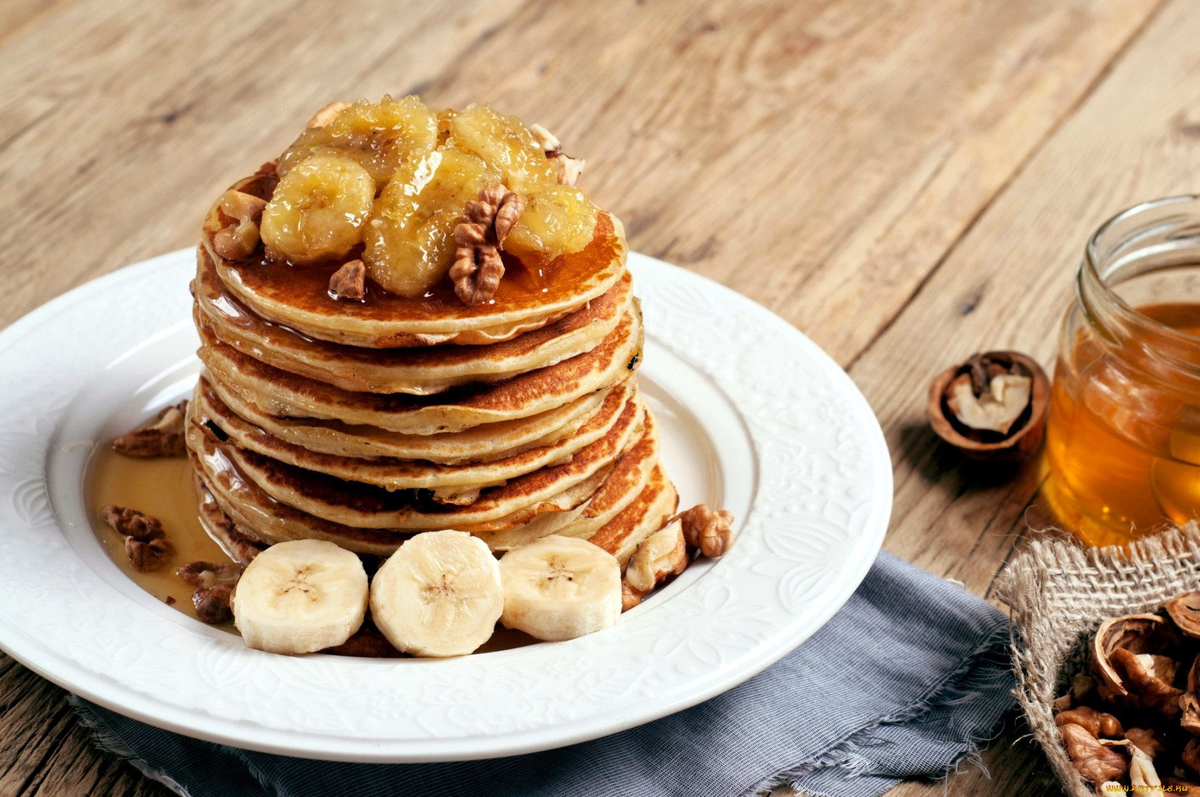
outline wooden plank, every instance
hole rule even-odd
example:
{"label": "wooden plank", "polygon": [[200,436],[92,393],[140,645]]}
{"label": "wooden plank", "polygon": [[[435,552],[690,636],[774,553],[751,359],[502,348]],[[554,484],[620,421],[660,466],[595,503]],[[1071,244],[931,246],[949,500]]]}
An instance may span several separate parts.
{"label": "wooden plank", "polygon": [[[1170,3],[1118,60],[1100,86],[1045,144],[956,246],[888,330],[855,362],[850,371],[881,417],[892,449],[896,475],[896,504],[887,549],[941,575],[964,581],[970,590],[989,595],[994,575],[1023,537],[1026,510],[1039,484],[1034,463],[1011,477],[964,464],[935,440],[923,421],[924,398],[929,379],[943,367],[980,349],[1016,348],[1052,364],[1062,315],[1073,300],[1073,279],[1087,236],[1109,216],[1142,200],[1195,191],[1194,175],[1200,167],[1200,144],[1195,125],[1200,88],[1194,79],[1200,58],[1200,18],[1194,4],[1179,0]],[[1040,794],[1047,774],[1040,752],[1029,741],[1017,741],[1024,732],[1018,722],[995,743],[984,759],[992,779],[968,768],[947,787],[955,794]],[[895,795],[942,794],[947,786],[905,787]]]}
{"label": "wooden plank", "polygon": [[449,14],[439,3],[367,1],[332,14],[319,2],[200,4],[178,1],[120,6],[86,0],[0,44],[0,138],[0,217],[0,291],[7,297],[0,311],[1,326],[69,287],[119,266],[193,242],[204,212],[221,189],[282,150],[313,112],[332,97],[403,92],[420,86],[512,14],[522,0],[462,2]]}
{"label": "wooden plank", "polygon": [[483,97],[529,119],[540,119],[592,164],[585,183],[600,201],[624,217],[635,249],[687,266],[725,282],[793,321],[845,363],[893,317],[930,269],[1065,112],[1085,94],[1115,52],[1136,32],[1158,0],[1113,2],[749,3],[731,1],[682,6],[608,4],[602,16],[550,12],[532,4],[500,35],[494,36],[429,87],[433,98],[453,104]]}

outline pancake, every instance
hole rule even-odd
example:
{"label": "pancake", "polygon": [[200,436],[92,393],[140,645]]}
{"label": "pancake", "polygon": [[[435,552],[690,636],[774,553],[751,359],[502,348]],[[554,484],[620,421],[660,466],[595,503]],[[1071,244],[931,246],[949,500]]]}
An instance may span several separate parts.
{"label": "pancake", "polygon": [[[481,492],[477,500],[466,506],[439,505],[413,491],[391,491],[374,486],[342,480],[286,464],[222,441],[219,452],[243,475],[277,501],[328,521],[358,528],[416,530],[473,526],[484,530],[490,527],[504,528],[530,519],[542,511],[560,511],[577,506],[591,494],[591,490],[568,507],[556,502],[556,497],[604,469],[607,474],[618,455],[642,434],[644,407],[639,400],[627,403],[618,420],[605,436],[576,453],[569,462],[538,470]],[[193,423],[188,434],[198,430]]]}
{"label": "pancake", "polygon": [[[449,343],[468,345],[492,345],[558,320],[608,291],[624,275],[627,252],[623,227],[613,216],[600,212],[591,243],[581,251],[542,262],[525,263],[505,254],[505,275],[492,301],[467,306],[457,298],[448,277],[424,297],[408,298],[386,292],[370,280],[363,302],[335,301],[328,296],[328,279],[342,262],[300,266],[266,259],[261,246],[245,261],[229,261],[215,254],[211,239],[225,224],[219,201],[208,211],[200,242],[212,258],[224,288],[261,318],[283,325],[317,339],[371,348],[422,346]],[[235,183],[231,188],[269,200],[278,182],[273,175],[261,173]],[[344,260],[358,258],[358,252],[351,252]]]}
{"label": "pancake", "polygon": [[390,490],[430,489],[435,491],[434,500],[446,503],[468,503],[481,488],[499,485],[530,472],[568,460],[578,451],[602,438],[613,428],[627,403],[634,399],[635,390],[631,380],[610,390],[600,410],[573,435],[546,446],[530,449],[509,457],[471,465],[441,465],[423,461],[392,458],[358,459],[313,452],[275,437],[237,416],[216,396],[207,380],[201,377],[188,411],[198,423],[214,422],[237,446],[287,464],[346,480],[384,487]]}
{"label": "pancake", "polygon": [[639,544],[649,536],[663,527],[677,510],[678,494],[660,465],[653,472],[648,483],[636,499],[590,537],[589,541],[614,555],[624,569]]}
{"label": "pancake", "polygon": [[[288,540],[317,539],[329,541],[355,553],[387,556],[418,531],[407,531],[354,528],[318,518],[275,500],[242,475],[213,437],[192,426],[187,434],[188,453],[199,480],[212,497],[216,505],[235,525],[236,530],[255,544],[268,545]],[[568,520],[576,516],[584,503],[600,487],[610,470],[603,469],[592,476],[537,506],[537,514],[530,516],[528,508],[516,514],[508,521],[502,520],[490,524],[498,527],[508,522],[510,528],[519,528],[523,523],[544,522],[559,517]]]}
{"label": "pancake", "polygon": [[408,434],[432,434],[461,431],[475,425],[531,417],[562,405],[574,399],[625,380],[639,363],[643,340],[640,312],[635,301],[632,310],[595,349],[567,360],[493,385],[466,386],[428,397],[397,394],[353,393],[269,366],[218,341],[202,317],[197,321],[202,344],[198,354],[215,378],[271,415],[331,419],[354,425],[367,425]]}
{"label": "pancake", "polygon": [[247,564],[267,546],[238,529],[236,525],[221,509],[199,476],[195,474],[195,486],[199,501],[199,519],[203,528],[220,546],[231,559],[242,564]]}
{"label": "pancake", "polygon": [[495,551],[506,551],[534,541],[550,534],[557,534],[588,539],[633,502],[648,484],[652,473],[658,465],[659,440],[652,416],[647,412],[643,436],[620,456],[609,475],[588,501],[567,519],[549,518],[544,522],[535,521],[513,529],[474,532]]}
{"label": "pancake", "polygon": [[313,339],[259,318],[224,290],[205,248],[198,248],[198,268],[193,287],[197,305],[217,339],[247,355],[278,368],[350,391],[427,395],[472,382],[494,382],[565,360],[595,348],[617,325],[632,301],[631,281],[627,274],[604,294],[556,322],[492,346],[445,345],[433,347],[380,350],[346,346]]}
{"label": "pancake", "polygon": [[235,414],[281,440],[314,451],[333,455],[364,458],[393,457],[404,459],[419,459],[440,464],[456,464],[491,461],[520,453],[531,448],[548,445],[572,435],[600,409],[611,388],[595,391],[561,406],[529,418],[479,425],[462,431],[428,435],[407,435],[368,426],[354,426],[331,420],[283,418],[267,414],[241,394],[224,386],[219,380],[206,373],[207,385]]}

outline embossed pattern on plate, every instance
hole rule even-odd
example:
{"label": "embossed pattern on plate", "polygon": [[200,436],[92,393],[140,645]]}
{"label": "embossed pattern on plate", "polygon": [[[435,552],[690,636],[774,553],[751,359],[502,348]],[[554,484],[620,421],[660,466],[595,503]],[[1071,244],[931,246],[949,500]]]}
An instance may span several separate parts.
{"label": "embossed pattern on plate", "polygon": [[880,547],[890,511],[892,489],[889,457],[877,422],[862,396],[836,364],[793,327],[742,296],[701,277],[645,256],[629,256],[645,315],[649,341],[640,380],[663,426],[664,460],[686,506],[701,500],[720,503],[736,513],[738,541],[726,558],[695,565],[661,594],[622,617],[616,628],[583,639],[447,660],[359,660],[328,656],[282,657],[246,649],[238,638],[191,620],[140,591],[106,558],[87,526],[81,480],[90,448],[187,389],[197,370],[186,286],[195,260],[184,249],[108,275],[46,304],[0,335],[0,648],[60,685],[132,717],[198,737],[271,752],[341,760],[408,762],[480,758],[546,749],[622,730],[698,703],[751,677],[813,634],[851,596]]}

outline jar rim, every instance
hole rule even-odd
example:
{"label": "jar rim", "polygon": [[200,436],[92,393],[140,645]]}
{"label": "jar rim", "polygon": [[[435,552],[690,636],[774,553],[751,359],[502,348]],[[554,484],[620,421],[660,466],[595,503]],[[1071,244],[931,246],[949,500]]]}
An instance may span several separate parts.
{"label": "jar rim", "polygon": [[1103,222],[1087,240],[1084,258],[1077,275],[1077,289],[1080,293],[1079,299],[1086,309],[1087,305],[1083,300],[1085,270],[1099,288],[1105,298],[1125,321],[1148,327],[1156,333],[1184,344],[1200,347],[1200,336],[1185,332],[1163,323],[1139,311],[1123,299],[1101,275],[1098,264],[1103,259],[1099,252],[1099,242],[1116,226],[1129,219],[1165,206],[1190,202],[1200,204],[1200,194],[1181,194],[1141,202],[1117,213]]}

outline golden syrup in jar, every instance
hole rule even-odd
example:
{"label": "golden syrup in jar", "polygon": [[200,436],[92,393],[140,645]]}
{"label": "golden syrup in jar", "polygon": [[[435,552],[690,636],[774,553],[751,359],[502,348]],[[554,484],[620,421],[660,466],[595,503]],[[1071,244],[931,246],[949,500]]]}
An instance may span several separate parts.
{"label": "golden syrup in jar", "polygon": [[1043,461],[1047,475],[1041,494],[1062,525],[1090,545],[1122,544],[1200,517],[1200,390],[1182,375],[1191,365],[1200,370],[1200,303],[1163,303],[1138,306],[1137,311],[1148,320],[1197,338],[1190,353],[1184,345],[1166,360],[1156,350],[1160,342],[1149,331],[1134,327],[1118,346],[1095,335],[1080,334],[1060,355],[1055,374]]}

